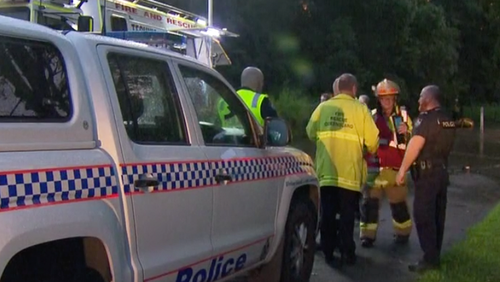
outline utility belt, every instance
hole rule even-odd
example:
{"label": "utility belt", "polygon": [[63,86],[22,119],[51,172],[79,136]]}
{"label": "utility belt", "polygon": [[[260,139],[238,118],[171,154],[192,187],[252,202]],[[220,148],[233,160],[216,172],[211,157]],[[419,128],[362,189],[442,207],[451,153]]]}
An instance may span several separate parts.
{"label": "utility belt", "polygon": [[445,161],[443,160],[435,159],[437,160],[421,160],[417,161],[412,165],[410,170],[412,177],[414,181],[418,180],[424,173],[439,169],[446,169],[447,165]]}

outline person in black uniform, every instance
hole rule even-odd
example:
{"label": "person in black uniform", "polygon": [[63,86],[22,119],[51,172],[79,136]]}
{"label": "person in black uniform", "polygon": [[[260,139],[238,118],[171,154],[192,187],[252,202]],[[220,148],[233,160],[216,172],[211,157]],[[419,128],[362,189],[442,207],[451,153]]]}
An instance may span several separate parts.
{"label": "person in black uniform", "polygon": [[414,264],[409,265],[409,271],[421,271],[439,267],[441,250],[443,239],[446,211],[447,197],[447,187],[449,183],[449,176],[447,171],[448,157],[453,146],[455,135],[455,122],[449,115],[442,110],[440,104],[441,96],[439,88],[434,85],[423,87],[420,95],[419,104],[419,115],[414,125],[413,134],[404,157],[402,165],[397,175],[396,182],[400,185],[404,182],[407,171],[411,168],[411,172],[415,185],[415,194],[413,208],[416,227],[421,247],[424,253],[423,259]]}

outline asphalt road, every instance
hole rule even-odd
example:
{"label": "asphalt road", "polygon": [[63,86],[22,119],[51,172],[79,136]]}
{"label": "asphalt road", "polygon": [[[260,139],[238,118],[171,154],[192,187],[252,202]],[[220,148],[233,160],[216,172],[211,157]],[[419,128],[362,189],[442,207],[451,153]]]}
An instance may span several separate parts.
{"label": "asphalt road", "polygon": [[[325,264],[322,252],[317,252],[314,269],[310,282],[352,282],[356,281],[365,282],[379,282],[414,281],[416,276],[407,270],[407,265],[420,258],[421,253],[415,228],[413,228],[410,243],[406,246],[400,246],[393,244],[390,211],[387,201],[382,207],[379,233],[375,247],[371,249],[363,249],[357,240],[358,265],[352,266],[344,266],[342,270],[335,269]],[[445,251],[458,241],[465,238],[466,229],[481,220],[500,198],[500,187],[498,183],[484,176],[472,174],[459,174],[452,176],[450,188],[449,186],[447,217],[444,245]],[[412,202],[412,196],[409,202]]]}
{"label": "asphalt road", "polygon": [[[467,228],[479,222],[500,200],[500,176],[498,172],[500,167],[500,129],[495,128],[486,130],[483,155],[482,155],[478,130],[464,130],[458,131],[454,151],[450,157],[450,171],[454,171],[449,189],[447,215],[444,244],[444,252],[455,243],[465,238]],[[341,270],[333,269],[325,264],[322,252],[317,252],[314,269],[310,282],[402,282],[408,282],[415,281],[417,276],[407,270],[407,265],[420,258],[421,252],[415,228],[413,228],[410,243],[406,246],[395,246],[392,241],[392,231],[390,211],[387,201],[382,207],[379,233],[375,247],[371,249],[362,249],[358,240],[357,242],[358,265],[345,267]],[[462,167],[470,167],[470,173],[462,172]],[[411,208],[413,199],[410,194],[409,204]],[[410,189],[411,194],[414,189]],[[355,234],[359,234],[357,229]]]}

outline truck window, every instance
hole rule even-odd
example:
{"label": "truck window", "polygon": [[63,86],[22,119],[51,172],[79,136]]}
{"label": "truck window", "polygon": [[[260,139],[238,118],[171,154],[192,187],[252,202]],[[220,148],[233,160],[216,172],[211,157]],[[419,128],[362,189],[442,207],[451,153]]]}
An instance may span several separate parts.
{"label": "truck window", "polygon": [[69,21],[60,16],[58,17],[49,17],[42,14],[44,13],[39,13],[38,19],[38,23],[45,26],[58,30],[75,30],[76,28],[76,24]]}
{"label": "truck window", "polygon": [[0,121],[7,122],[64,122],[70,119],[72,112],[70,94],[64,60],[58,49],[51,44],[47,43],[0,36]]}
{"label": "truck window", "polygon": [[215,77],[205,72],[184,66],[179,65],[182,75],[187,87],[190,96],[193,102],[203,136],[206,145],[248,146],[253,146],[254,142],[250,121],[245,107],[231,90],[221,81]]}
{"label": "truck window", "polygon": [[112,15],[114,16],[111,16],[111,30],[114,31],[127,31],[127,23],[125,18],[116,16]]}
{"label": "truck window", "polygon": [[168,66],[165,62],[128,55],[112,53],[108,55],[108,60],[120,106],[125,128],[130,139],[136,143],[155,144],[187,144],[186,130],[179,100],[174,88],[171,75],[168,71]]}
{"label": "truck window", "polygon": [[27,7],[1,7],[0,10],[0,15],[19,19],[29,21],[30,19],[30,9]]}

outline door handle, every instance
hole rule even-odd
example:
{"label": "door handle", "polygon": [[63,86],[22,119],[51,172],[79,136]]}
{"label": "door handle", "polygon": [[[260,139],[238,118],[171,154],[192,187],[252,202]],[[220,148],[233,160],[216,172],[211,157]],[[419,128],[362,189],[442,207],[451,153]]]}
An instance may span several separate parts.
{"label": "door handle", "polygon": [[150,187],[156,187],[160,185],[160,183],[158,179],[152,176],[154,175],[150,174],[141,174],[138,179],[134,181],[134,185],[136,189],[138,188],[141,190],[146,190]]}
{"label": "door handle", "polygon": [[232,181],[232,176],[228,174],[224,173],[220,173],[220,174],[215,175],[215,179],[218,184],[222,183],[226,181]]}

